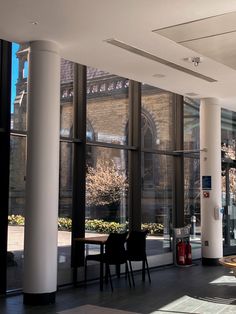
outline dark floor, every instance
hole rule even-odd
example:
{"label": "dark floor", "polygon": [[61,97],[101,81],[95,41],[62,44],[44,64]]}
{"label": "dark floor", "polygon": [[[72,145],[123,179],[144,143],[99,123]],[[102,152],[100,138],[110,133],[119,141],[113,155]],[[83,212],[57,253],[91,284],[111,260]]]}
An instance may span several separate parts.
{"label": "dark floor", "polygon": [[231,271],[220,266],[214,267],[201,266],[200,262],[195,262],[194,266],[186,268],[170,267],[151,270],[152,283],[142,283],[140,273],[135,274],[136,287],[130,289],[124,277],[117,279],[113,278],[114,288],[114,292],[112,293],[109,286],[105,286],[104,292],[100,292],[98,282],[94,282],[84,287],[60,289],[57,294],[56,304],[48,306],[38,307],[23,306],[22,301],[22,295],[0,299],[0,314],[27,314],[31,313],[42,314],[52,313],[65,314],[100,314],[155,313],[169,314],[178,313],[186,314],[191,313],[236,313],[236,280]]}

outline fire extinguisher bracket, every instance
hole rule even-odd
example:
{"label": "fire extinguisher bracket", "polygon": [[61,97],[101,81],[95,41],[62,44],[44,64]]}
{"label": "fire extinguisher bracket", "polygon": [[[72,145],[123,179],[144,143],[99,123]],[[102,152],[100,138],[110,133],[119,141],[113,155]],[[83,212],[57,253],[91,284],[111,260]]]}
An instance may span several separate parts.
{"label": "fire extinguisher bracket", "polygon": [[179,267],[188,267],[193,265],[192,262],[192,253],[190,241],[190,230],[191,226],[190,225],[180,228],[174,228],[173,231],[173,246],[174,260],[174,264]]}

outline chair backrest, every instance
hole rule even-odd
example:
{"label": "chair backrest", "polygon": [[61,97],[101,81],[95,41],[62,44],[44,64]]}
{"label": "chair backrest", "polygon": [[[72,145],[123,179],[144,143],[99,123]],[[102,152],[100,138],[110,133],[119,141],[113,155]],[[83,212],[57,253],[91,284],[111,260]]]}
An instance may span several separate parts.
{"label": "chair backrest", "polygon": [[146,241],[147,231],[131,231],[129,234],[127,241],[127,249],[128,259],[136,260],[137,261],[145,259],[146,255]]}
{"label": "chair backrest", "polygon": [[110,264],[120,264],[125,263],[126,259],[127,260],[125,247],[124,245],[126,241],[128,233],[128,232],[124,233],[113,233],[109,234],[109,236],[106,242],[105,251],[105,255],[106,261]]}

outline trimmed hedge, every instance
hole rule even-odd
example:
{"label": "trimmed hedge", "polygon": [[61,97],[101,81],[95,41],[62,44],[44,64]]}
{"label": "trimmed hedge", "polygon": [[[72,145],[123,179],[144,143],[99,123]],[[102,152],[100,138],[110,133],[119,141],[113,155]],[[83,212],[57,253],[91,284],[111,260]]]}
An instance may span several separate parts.
{"label": "trimmed hedge", "polygon": [[106,233],[115,232],[119,233],[123,231],[127,230],[128,224],[127,222],[123,224],[122,224],[115,222],[109,222],[99,219],[94,219],[92,220],[86,220],[85,223],[85,229],[89,231],[95,231],[101,233]]}
{"label": "trimmed hedge", "polygon": [[[128,230],[128,222],[122,224],[115,222],[109,222],[99,219],[90,219],[92,220],[87,219],[85,222],[85,228],[87,231],[103,233],[108,233],[115,232],[119,233],[125,230]],[[158,234],[163,234],[163,225],[159,223],[145,223],[141,225],[142,230],[147,230],[149,234],[155,235]],[[58,218],[58,230],[63,231],[71,231],[72,225],[72,220],[69,218]],[[24,224],[24,217],[20,215],[11,215],[9,216],[8,217],[8,221],[9,225],[18,225],[23,226]]]}

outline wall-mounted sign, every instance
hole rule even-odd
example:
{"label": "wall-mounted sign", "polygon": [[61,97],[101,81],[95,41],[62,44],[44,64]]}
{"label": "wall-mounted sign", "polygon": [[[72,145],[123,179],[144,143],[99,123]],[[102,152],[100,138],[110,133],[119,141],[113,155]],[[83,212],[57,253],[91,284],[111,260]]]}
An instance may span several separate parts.
{"label": "wall-mounted sign", "polygon": [[211,180],[211,176],[202,176],[202,189],[205,190],[210,190],[212,189],[211,184],[212,183]]}

